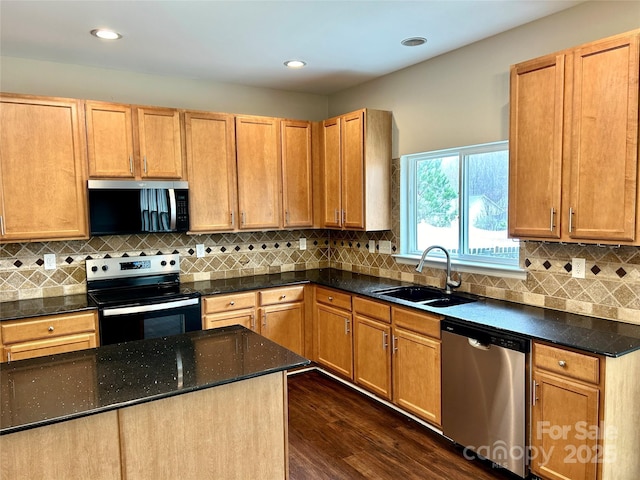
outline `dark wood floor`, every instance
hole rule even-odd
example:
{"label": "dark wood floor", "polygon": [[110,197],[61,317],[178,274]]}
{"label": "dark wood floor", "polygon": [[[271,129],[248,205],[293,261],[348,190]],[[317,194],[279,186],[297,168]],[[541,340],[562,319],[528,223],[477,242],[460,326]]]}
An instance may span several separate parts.
{"label": "dark wood floor", "polygon": [[419,480],[443,479],[452,480],[472,479],[477,480],[504,480],[514,478],[497,471],[485,462],[465,460],[461,450],[434,432],[330,378],[316,371],[312,371],[288,377],[290,480],[386,479]]}

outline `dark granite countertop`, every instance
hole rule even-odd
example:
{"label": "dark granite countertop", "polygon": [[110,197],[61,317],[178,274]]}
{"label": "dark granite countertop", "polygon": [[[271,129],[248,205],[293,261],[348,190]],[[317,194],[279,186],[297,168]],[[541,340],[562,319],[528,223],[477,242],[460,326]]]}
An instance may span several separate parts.
{"label": "dark granite countertop", "polygon": [[0,321],[19,319],[38,316],[68,313],[85,310],[96,309],[89,302],[85,294],[72,295],[21,300],[5,302],[0,302]]}
{"label": "dark granite countertop", "polygon": [[5,434],[142,403],[307,365],[308,360],[243,327],[237,325],[211,330],[193,332],[175,336],[110,345],[91,349],[0,364],[0,434]]}
{"label": "dark granite countertop", "polygon": [[640,325],[636,325],[620,322],[519,304],[505,301],[480,298],[475,302],[444,308],[429,307],[380,295],[375,292],[392,286],[411,285],[411,283],[377,277],[334,269],[323,269],[258,276],[190,283],[191,288],[200,291],[202,295],[208,295],[273,287],[306,282],[343,290],[349,293],[365,296],[391,303],[442,315],[447,317],[526,336],[532,339],[541,340],[606,356],[615,357],[640,349]]}
{"label": "dark granite countertop", "polygon": [[[320,269],[316,270],[299,271],[188,283],[183,283],[183,287],[200,292],[204,296],[253,290],[311,282],[317,284],[407,307],[439,314],[447,317],[523,335],[528,337],[607,356],[616,357],[640,349],[640,325],[636,325],[498,300],[479,298],[476,302],[444,308],[436,308],[393,299],[377,294],[377,290],[411,283],[333,269]],[[84,296],[76,295],[69,297],[59,297],[0,303],[0,320],[55,313],[77,309],[90,308]]]}

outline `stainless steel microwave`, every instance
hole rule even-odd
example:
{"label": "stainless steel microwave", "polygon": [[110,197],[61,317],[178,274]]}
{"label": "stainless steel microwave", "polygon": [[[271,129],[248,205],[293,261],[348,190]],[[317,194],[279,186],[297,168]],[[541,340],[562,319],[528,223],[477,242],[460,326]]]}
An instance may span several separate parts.
{"label": "stainless steel microwave", "polygon": [[189,205],[188,182],[180,181],[145,181],[123,180],[88,180],[89,219],[91,236],[122,234],[176,232],[186,232],[189,228]]}

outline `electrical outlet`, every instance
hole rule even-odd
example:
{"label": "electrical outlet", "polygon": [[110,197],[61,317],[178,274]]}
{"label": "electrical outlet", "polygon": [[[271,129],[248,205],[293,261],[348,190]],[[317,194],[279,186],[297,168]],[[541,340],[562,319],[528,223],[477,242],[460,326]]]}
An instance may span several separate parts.
{"label": "electrical outlet", "polygon": [[47,270],[52,270],[56,269],[56,255],[54,254],[44,254],[44,269]]}
{"label": "electrical outlet", "polygon": [[391,241],[385,240],[381,240],[377,243],[379,243],[379,252],[382,254],[391,254]]}
{"label": "electrical outlet", "polygon": [[305,250],[307,249],[307,245],[306,238],[300,238],[299,241],[299,249],[301,250]]}
{"label": "electrical outlet", "polygon": [[196,256],[199,258],[201,258],[205,256],[205,253],[204,244],[197,244],[196,247]]}
{"label": "electrical outlet", "polygon": [[374,240],[370,240],[368,241],[369,247],[369,253],[376,253],[376,241]]}
{"label": "electrical outlet", "polygon": [[572,277],[577,278],[585,278],[585,269],[586,271],[585,259],[581,258],[572,258]]}

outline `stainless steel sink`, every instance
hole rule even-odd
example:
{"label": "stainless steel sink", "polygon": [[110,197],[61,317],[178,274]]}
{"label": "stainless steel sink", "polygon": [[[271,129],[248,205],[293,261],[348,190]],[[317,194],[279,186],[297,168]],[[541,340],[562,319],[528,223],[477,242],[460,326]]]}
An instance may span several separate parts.
{"label": "stainless steel sink", "polygon": [[448,307],[476,301],[474,298],[455,294],[448,294],[441,290],[434,288],[419,286],[403,286],[380,290],[373,292],[379,295],[398,299],[423,305],[440,308]]}

